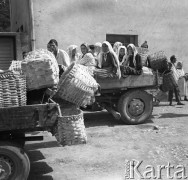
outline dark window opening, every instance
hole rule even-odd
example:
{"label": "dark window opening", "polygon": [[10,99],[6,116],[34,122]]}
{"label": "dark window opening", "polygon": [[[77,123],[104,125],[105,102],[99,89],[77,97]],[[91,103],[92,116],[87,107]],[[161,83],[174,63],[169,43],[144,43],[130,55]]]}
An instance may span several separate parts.
{"label": "dark window opening", "polygon": [[113,47],[114,43],[118,41],[118,42],[122,42],[124,46],[125,45],[127,48],[127,45],[131,43],[135,45],[136,46],[138,46],[138,35],[132,35],[124,34],[126,35],[120,34],[106,34],[106,40],[110,42]]}
{"label": "dark window opening", "polygon": [[0,69],[4,70],[8,70],[8,68],[9,68],[12,61],[16,59],[16,37],[14,36],[0,36]]}

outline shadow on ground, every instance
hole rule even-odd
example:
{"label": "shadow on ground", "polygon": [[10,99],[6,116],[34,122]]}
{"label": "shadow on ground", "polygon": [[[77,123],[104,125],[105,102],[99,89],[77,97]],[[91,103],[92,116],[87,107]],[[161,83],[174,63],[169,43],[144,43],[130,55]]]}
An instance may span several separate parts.
{"label": "shadow on ground", "polygon": [[[107,126],[111,127],[115,126],[128,125],[126,124],[120,120],[116,120],[111,114],[105,111],[98,111],[96,112],[85,112],[84,115],[84,123],[86,128],[100,126]],[[145,124],[149,123],[153,123],[152,119],[152,115],[151,118],[150,118],[145,122],[143,123]]]}
{"label": "shadow on ground", "polygon": [[176,118],[187,117],[188,115],[188,114],[183,114],[169,113],[164,113],[162,114],[161,114],[159,118]]}
{"label": "shadow on ground", "polygon": [[25,149],[27,149],[27,153],[29,157],[31,166],[30,171],[30,172],[28,180],[53,180],[53,177],[49,175],[46,175],[49,173],[53,171],[53,170],[45,161],[44,162],[45,158],[41,152],[37,150],[31,150],[27,148]]}
{"label": "shadow on ground", "polygon": [[60,146],[57,141],[50,141],[46,142],[42,141],[40,142],[29,144],[26,145],[27,149],[31,150],[29,151],[33,150],[47,148],[60,147]]}

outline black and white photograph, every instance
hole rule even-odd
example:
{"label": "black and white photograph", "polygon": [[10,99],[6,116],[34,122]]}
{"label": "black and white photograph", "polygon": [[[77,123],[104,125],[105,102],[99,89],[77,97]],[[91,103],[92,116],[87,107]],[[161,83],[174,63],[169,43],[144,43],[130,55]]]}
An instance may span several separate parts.
{"label": "black and white photograph", "polygon": [[183,0],[0,0],[0,180],[169,180],[188,179],[188,60],[188,0]]}

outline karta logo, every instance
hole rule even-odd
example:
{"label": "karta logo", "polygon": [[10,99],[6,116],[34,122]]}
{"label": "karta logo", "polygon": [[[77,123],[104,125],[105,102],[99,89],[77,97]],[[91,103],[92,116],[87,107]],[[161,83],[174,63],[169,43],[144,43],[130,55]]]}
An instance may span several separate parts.
{"label": "karta logo", "polygon": [[[143,161],[134,160],[128,161],[130,160],[125,160],[125,179],[176,179],[174,180],[181,179],[186,179],[188,178],[186,175],[186,168],[184,165],[180,165],[174,166],[176,165],[171,165],[169,161],[167,164],[168,165],[155,165],[157,166],[148,165],[144,166],[143,163]],[[142,173],[141,171],[142,169]]]}

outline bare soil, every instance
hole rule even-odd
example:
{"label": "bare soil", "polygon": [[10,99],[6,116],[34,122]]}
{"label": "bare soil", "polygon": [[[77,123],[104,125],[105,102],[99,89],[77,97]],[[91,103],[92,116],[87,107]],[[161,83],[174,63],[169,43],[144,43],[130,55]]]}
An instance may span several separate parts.
{"label": "bare soil", "polygon": [[[87,144],[61,147],[50,133],[46,132],[33,133],[33,135],[44,135],[44,141],[31,142],[27,143],[26,147],[31,161],[31,170],[29,180],[100,180],[121,180],[125,179],[125,161],[134,159],[139,161],[143,160],[143,164],[140,170],[143,171],[146,165],[151,165],[155,167],[158,165],[165,165],[169,162],[175,166],[180,164],[186,166],[187,166],[187,176],[188,174],[188,110],[188,102],[183,102],[186,106],[178,106],[174,101],[174,106],[168,106],[168,102],[163,102],[158,106],[154,108],[152,117],[145,124],[137,125],[126,125],[116,121],[111,115],[106,112],[89,112],[85,113],[85,123],[88,140]],[[168,179],[164,173],[163,180]]]}

